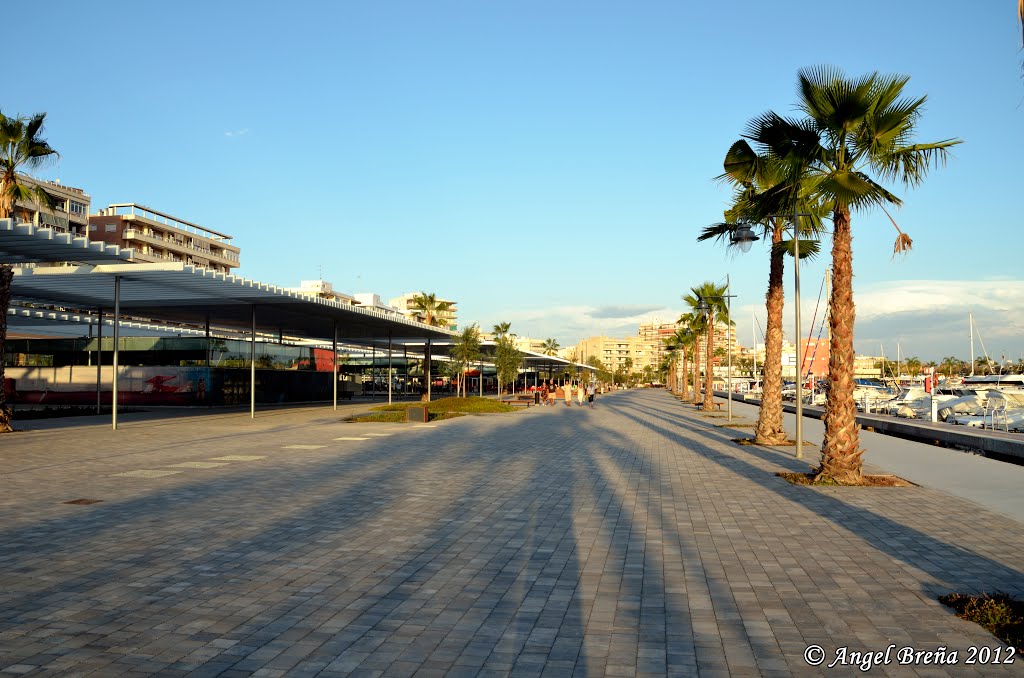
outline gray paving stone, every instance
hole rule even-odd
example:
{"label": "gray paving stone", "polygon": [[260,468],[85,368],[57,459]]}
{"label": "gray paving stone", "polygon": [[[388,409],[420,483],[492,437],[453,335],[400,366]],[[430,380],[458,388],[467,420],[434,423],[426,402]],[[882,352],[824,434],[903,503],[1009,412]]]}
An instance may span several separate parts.
{"label": "gray paving stone", "polygon": [[[510,415],[461,418],[428,429],[344,423],[324,409],[288,409],[255,419],[219,413],[175,421],[169,446],[167,420],[129,420],[117,434],[93,425],[56,426],[2,438],[6,489],[0,497],[0,667],[1,674],[256,676],[573,675],[823,675],[802,661],[805,647],[883,649],[890,641],[917,647],[997,645],[986,632],[954,617],[934,600],[941,592],[997,589],[1024,596],[1024,526],[1012,518],[935,489],[873,490],[796,488],[773,475],[804,468],[785,451],[735,446],[735,435],[657,389],[605,396],[598,409],[534,408]],[[989,668],[880,667],[885,675],[995,675]],[[170,468],[174,475],[119,476],[129,471]],[[60,503],[84,495],[105,500],[87,507]],[[1024,675],[1024,660],[998,674]]]}

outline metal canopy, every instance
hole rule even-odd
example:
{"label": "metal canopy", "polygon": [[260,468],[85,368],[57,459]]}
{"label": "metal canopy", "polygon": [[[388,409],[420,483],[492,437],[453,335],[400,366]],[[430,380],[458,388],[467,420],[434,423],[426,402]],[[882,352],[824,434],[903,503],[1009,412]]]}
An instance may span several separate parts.
{"label": "metal canopy", "polygon": [[0,263],[13,264],[39,262],[58,262],[71,261],[96,264],[131,261],[134,252],[130,249],[122,249],[118,246],[72,234],[59,232],[52,226],[37,226],[25,223],[15,224],[14,219],[0,219]]}
{"label": "metal canopy", "polygon": [[429,326],[377,310],[344,305],[334,301],[305,295],[233,275],[175,262],[151,264],[120,264],[51,268],[16,269],[12,287],[12,295],[19,300],[45,303],[73,309],[111,308],[114,300],[114,279],[121,279],[120,312],[133,317],[202,326],[208,321],[221,328],[250,332],[254,305],[258,331],[311,339],[332,340],[336,321],[340,338],[351,340],[379,338],[392,334],[395,338],[451,338],[453,333],[445,329]]}

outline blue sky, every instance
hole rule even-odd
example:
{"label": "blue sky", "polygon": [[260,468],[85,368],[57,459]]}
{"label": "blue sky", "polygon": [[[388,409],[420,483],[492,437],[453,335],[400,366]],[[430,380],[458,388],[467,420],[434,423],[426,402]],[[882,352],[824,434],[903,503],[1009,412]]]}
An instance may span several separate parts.
{"label": "blue sky", "polygon": [[[725,152],[750,118],[766,110],[792,113],[798,68],[829,63],[856,75],[875,70],[911,75],[907,93],[929,97],[919,139],[963,138],[951,162],[916,190],[897,189],[906,205],[892,215],[916,242],[908,258],[891,259],[895,231],[882,212],[854,215],[858,352],[914,353],[925,359],[969,355],[967,313],[973,312],[989,354],[1024,355],[1024,286],[1021,282],[1019,172],[1011,159],[1024,145],[1024,85],[1015,2],[861,1],[853,12],[844,3],[765,2],[591,2],[424,2],[20,3],[24,24],[45,27],[44,37],[18,43],[22,80],[0,99],[4,114],[48,112],[47,137],[63,157],[42,174],[88,190],[95,209],[111,202],[138,202],[235,236],[246,277],[287,286],[322,275],[340,290],[393,296],[420,289],[459,301],[461,321],[489,326],[508,319],[518,333],[570,342],[591,334],[631,334],[644,318],[675,319],[688,288],[731,273],[738,337],[749,344],[755,312],[763,328],[767,257],[762,247],[742,257],[694,240],[701,227],[720,219],[729,193],[714,182]],[[802,266],[805,327],[809,325],[828,256]]]}

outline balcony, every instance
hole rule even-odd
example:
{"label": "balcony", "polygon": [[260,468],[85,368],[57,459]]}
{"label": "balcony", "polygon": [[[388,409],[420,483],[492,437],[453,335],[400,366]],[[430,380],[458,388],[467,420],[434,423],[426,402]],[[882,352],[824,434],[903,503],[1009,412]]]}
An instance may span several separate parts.
{"label": "balcony", "polygon": [[[146,233],[140,229],[128,228],[123,231],[123,237],[125,241],[136,241],[149,243],[165,249],[173,249],[178,251],[182,256],[195,252],[205,258],[220,260],[218,263],[237,266],[239,261],[238,255],[228,250],[218,250],[193,244],[187,244],[184,240],[168,236],[160,235],[153,233]],[[173,261],[182,261],[181,257],[176,258],[162,257]]]}

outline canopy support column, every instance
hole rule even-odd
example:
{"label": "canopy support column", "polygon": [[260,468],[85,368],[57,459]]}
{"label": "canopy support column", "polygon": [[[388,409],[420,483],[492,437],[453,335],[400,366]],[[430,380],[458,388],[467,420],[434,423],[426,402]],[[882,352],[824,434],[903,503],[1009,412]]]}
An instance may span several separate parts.
{"label": "canopy support column", "polygon": [[338,403],[338,352],[337,345],[338,325],[336,320],[333,327],[333,340],[332,344],[333,362],[332,374],[333,390],[333,407],[334,411],[337,411]]}
{"label": "canopy support column", "polygon": [[102,364],[102,341],[103,335],[102,331],[103,321],[103,309],[98,307],[98,322],[97,331],[98,335],[97,346],[96,366],[97,370],[96,375],[96,410],[97,414],[101,414],[101,398],[102,376],[101,366]]}
{"label": "canopy support column", "polygon": [[374,341],[371,340],[372,344],[371,345],[372,352],[371,353],[371,399],[375,399],[376,389],[376,347]]}
{"label": "canopy support column", "polygon": [[424,377],[426,382],[426,388],[427,402],[431,402],[431,389],[432,385],[431,372],[431,341],[429,337],[427,340],[426,349],[424,373]]}
{"label": "canopy support column", "polygon": [[389,329],[388,336],[388,405],[392,404],[392,384],[393,380],[392,375],[392,333]]}
{"label": "canopy support column", "polygon": [[256,307],[254,303],[251,308],[251,336],[250,359],[250,418],[254,420],[255,414],[255,395],[256,381],[255,377],[256,369]]}
{"label": "canopy support column", "polygon": [[112,403],[112,426],[113,430],[117,430],[118,396],[119,332],[120,296],[121,276],[115,276],[114,281],[114,306],[113,339],[114,346],[113,353]]}

